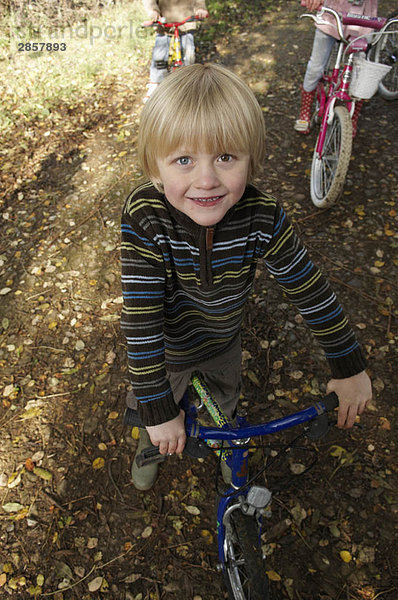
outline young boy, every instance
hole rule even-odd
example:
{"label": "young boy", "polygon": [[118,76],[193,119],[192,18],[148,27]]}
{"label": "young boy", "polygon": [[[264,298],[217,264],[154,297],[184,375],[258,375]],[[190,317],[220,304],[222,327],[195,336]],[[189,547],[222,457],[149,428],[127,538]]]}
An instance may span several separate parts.
{"label": "young boy", "polygon": [[[325,352],[332,374],[327,390],[337,392],[340,402],[338,425],[350,428],[371,398],[371,383],[366,373],[363,354],[329,284],[311,261],[278,202],[249,184],[264,159],[265,130],[261,109],[249,88],[234,74],[221,66],[196,64],[176,71],[162,83],[142,111],[138,141],[139,158],[144,173],[150,181],[134,190],[127,199],[122,216],[122,279],[124,303],[121,325],[128,342],[129,372],[133,389],[128,405],[133,409],[137,400],[139,413],[146,428],[141,436],[139,450],[151,441],[164,454],[180,453],[185,445],[184,415],[178,406],[193,371],[199,371],[212,394],[229,417],[233,415],[240,393],[240,332],[244,307],[252,286],[258,260],[264,259],[268,269],[301,313]],[[133,482],[138,489],[149,489],[157,477],[157,464],[138,469],[134,460],[132,470]]]}
{"label": "young boy", "polygon": [[[201,19],[208,17],[208,14],[205,0],[143,0],[143,5],[147,12],[150,21],[155,22],[161,17],[165,18],[166,22],[180,22],[193,15]],[[167,65],[169,54],[169,47],[170,37],[165,30],[166,29],[159,26],[157,31],[150,69],[150,79],[144,101],[145,103],[148,99],[157,88],[159,84],[167,75]],[[196,28],[196,22],[188,22],[180,27],[182,49],[184,65],[186,66],[195,63],[195,57],[194,32]]]}

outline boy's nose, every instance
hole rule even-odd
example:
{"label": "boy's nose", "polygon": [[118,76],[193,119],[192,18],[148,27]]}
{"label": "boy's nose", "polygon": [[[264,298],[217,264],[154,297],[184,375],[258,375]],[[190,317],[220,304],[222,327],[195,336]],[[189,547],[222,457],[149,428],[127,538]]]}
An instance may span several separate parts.
{"label": "boy's nose", "polygon": [[215,171],[213,167],[205,165],[199,167],[195,181],[195,186],[199,189],[206,189],[204,190],[212,189],[219,185],[219,180]]}

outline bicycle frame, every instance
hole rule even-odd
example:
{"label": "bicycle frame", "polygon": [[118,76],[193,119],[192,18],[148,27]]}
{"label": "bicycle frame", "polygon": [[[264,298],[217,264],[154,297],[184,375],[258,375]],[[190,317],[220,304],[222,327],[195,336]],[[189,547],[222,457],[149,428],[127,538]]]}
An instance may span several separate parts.
{"label": "bicycle frame", "polygon": [[[201,404],[198,408],[189,401],[187,392],[184,396],[180,404],[186,414],[185,425],[187,436],[204,440],[211,446],[211,440],[224,441],[229,441],[233,448],[223,452],[227,465],[231,468],[232,478],[231,484],[226,493],[220,498],[217,509],[217,527],[218,553],[220,564],[224,566],[225,557],[224,546],[226,521],[233,510],[240,508],[247,497],[252,488],[248,487],[249,480],[248,460],[249,456],[249,444],[252,437],[274,434],[312,420],[338,405],[337,396],[330,394],[324,401],[282,418],[257,425],[251,425],[247,420],[245,414],[236,414],[236,427],[232,426],[206,388],[197,376],[193,376],[192,383],[201,400]],[[218,427],[208,427],[200,425],[197,419],[198,411],[204,405],[216,423]],[[271,501],[272,493],[266,488],[256,487],[257,495],[262,496],[264,505],[259,513],[259,517]]]}

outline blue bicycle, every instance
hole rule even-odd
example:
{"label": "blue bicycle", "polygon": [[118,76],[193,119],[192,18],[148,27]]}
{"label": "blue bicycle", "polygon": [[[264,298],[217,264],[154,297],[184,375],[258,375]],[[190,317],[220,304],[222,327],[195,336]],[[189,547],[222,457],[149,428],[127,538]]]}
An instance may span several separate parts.
{"label": "blue bicycle", "polygon": [[[266,487],[255,484],[255,480],[278,458],[278,454],[253,475],[249,475],[249,451],[254,447],[251,442],[254,437],[270,435],[305,423],[304,432],[279,450],[279,454],[286,452],[295,446],[298,439],[304,434],[315,440],[326,434],[330,426],[327,413],[334,410],[338,405],[338,398],[334,393],[327,395],[324,399],[309,407],[279,419],[255,425],[249,424],[243,411],[239,409],[233,423],[229,422],[199,377],[195,374],[192,378],[192,385],[197,394],[199,403],[191,400],[192,394],[187,392],[180,404],[186,414],[186,424],[187,442],[183,453],[195,458],[204,458],[215,451],[218,456],[217,480],[222,460],[228,466],[231,481],[226,490],[221,493],[217,486],[219,497],[217,511],[217,528],[219,567],[224,576],[230,600],[271,600],[271,595],[266,563],[262,551],[261,537],[266,531],[265,524],[267,519],[271,514],[270,507],[272,492]],[[164,460],[155,446],[143,450],[136,460],[139,467],[155,461]],[[204,406],[216,424],[216,428],[200,424],[198,416]],[[136,412],[128,408],[125,415],[125,424],[141,427],[142,425]],[[315,459],[306,470],[314,464]]]}

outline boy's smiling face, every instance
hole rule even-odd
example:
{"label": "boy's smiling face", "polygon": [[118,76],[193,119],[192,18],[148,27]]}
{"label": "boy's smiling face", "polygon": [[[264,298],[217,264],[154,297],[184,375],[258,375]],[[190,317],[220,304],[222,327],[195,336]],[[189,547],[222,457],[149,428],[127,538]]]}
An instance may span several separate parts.
{"label": "boy's smiling face", "polygon": [[230,208],[238,202],[244,193],[248,178],[250,158],[248,154],[238,153],[230,153],[214,154],[198,151],[187,151],[184,147],[163,158],[157,160],[159,174],[155,181],[163,185],[165,196],[171,205],[188,216],[196,223],[202,226],[210,227],[220,222]]}

